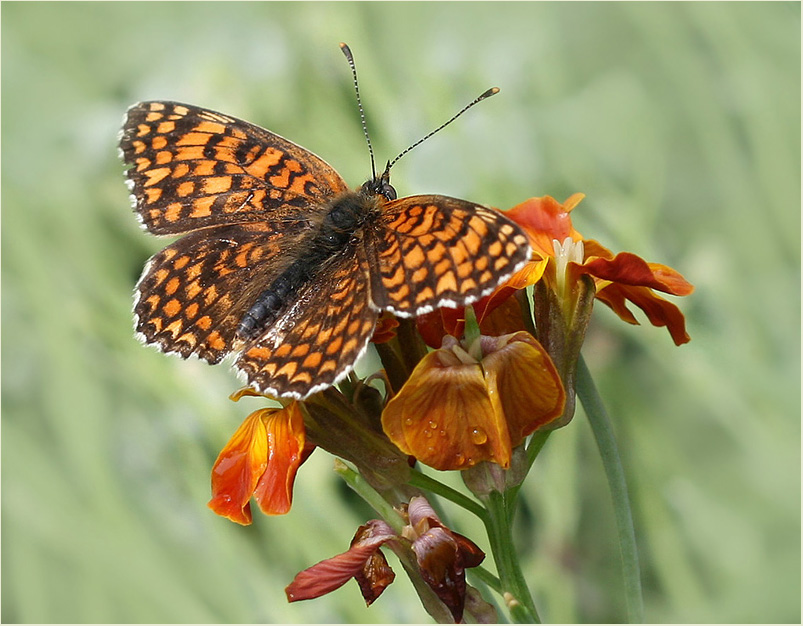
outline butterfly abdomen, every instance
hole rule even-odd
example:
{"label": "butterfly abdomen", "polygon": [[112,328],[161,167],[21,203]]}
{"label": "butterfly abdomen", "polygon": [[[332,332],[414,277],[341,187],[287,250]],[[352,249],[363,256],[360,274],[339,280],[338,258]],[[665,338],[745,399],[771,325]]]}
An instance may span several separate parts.
{"label": "butterfly abdomen", "polygon": [[377,205],[371,197],[359,192],[346,192],[336,197],[332,202],[330,210],[326,213],[319,228],[310,235],[295,254],[295,259],[257,298],[240,322],[237,333],[240,338],[247,340],[256,337],[276,320],[302,287],[313,279],[323,264],[346,249],[355,237],[358,231]]}

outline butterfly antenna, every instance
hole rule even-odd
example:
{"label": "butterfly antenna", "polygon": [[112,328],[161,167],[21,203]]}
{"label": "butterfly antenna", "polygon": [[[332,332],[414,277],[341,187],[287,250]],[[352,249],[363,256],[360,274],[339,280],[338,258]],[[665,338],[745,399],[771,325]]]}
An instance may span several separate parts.
{"label": "butterfly antenna", "polygon": [[372,177],[373,181],[377,178],[376,173],[374,153],[367,128],[365,116],[360,96],[356,68],[353,56],[347,44],[341,42],[339,45],[347,60],[351,69],[353,75],[354,85],[361,121],[362,126],[368,146],[371,161]]}
{"label": "butterfly antenna", "polygon": [[461,110],[446,122],[410,146],[399,154],[398,156],[388,163],[386,170],[387,171],[408,152],[450,124],[469,109],[483,100],[494,95],[500,91],[498,87],[494,87],[489,89],[467,105]]}

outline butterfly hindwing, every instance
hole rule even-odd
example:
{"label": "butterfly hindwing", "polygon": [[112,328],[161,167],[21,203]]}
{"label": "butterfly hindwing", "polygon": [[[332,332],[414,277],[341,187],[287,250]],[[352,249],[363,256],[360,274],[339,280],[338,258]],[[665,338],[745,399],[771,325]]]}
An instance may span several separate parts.
{"label": "butterfly hindwing", "polygon": [[185,358],[194,354],[212,363],[217,363],[234,349],[235,332],[242,317],[258,295],[282,270],[292,257],[292,250],[305,234],[304,222],[296,222],[294,226],[288,222],[281,233],[269,224],[252,224],[224,226],[210,231],[199,231],[186,235],[167,247],[150,259],[136,288],[134,311],[136,332],[143,341],[169,353],[176,353]]}
{"label": "butterfly hindwing", "polygon": [[245,347],[234,366],[244,374],[250,384],[265,393],[301,398],[335,383],[351,371],[354,363],[365,350],[374,330],[379,312],[371,306],[369,288],[369,267],[362,250],[358,245],[352,245],[326,262],[312,281],[303,288],[286,311],[258,338]]}

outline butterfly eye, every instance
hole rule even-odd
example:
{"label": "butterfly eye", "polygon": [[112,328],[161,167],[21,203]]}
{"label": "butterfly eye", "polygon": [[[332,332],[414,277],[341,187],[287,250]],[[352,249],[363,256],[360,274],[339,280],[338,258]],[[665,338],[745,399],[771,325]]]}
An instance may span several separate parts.
{"label": "butterfly eye", "polygon": [[382,182],[381,189],[380,193],[388,200],[394,200],[397,198],[397,194],[395,188],[387,182]]}
{"label": "butterfly eye", "polygon": [[397,199],[397,193],[394,187],[386,180],[381,178],[368,181],[362,185],[361,190],[362,194],[370,196],[375,195],[380,195],[390,201]]}

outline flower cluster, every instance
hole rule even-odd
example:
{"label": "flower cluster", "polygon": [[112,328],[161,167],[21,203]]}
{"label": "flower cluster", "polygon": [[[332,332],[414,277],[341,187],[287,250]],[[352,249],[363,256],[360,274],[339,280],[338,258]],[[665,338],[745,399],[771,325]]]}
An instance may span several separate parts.
{"label": "flower cluster", "polygon": [[[601,301],[627,323],[638,324],[627,303],[642,309],[651,325],[666,327],[677,346],[689,341],[683,315],[676,306],[655,292],[685,297],[694,289],[675,269],[648,262],[629,252],[613,253],[594,240],[584,238],[573,228],[570,213],[584,197],[576,193],[562,204],[548,196],[529,199],[505,213],[527,232],[533,252],[532,260],[491,294],[465,309],[439,309],[412,321],[384,315],[372,339],[384,366],[385,397],[367,381],[349,379],[302,402],[292,401],[280,407],[260,409],[249,415],[220,454],[213,468],[211,509],[239,524],[251,524],[250,498],[269,516],[289,511],[296,472],[316,446],[352,463],[372,488],[395,506],[401,506],[400,493],[410,493],[415,462],[440,470],[465,470],[486,464],[506,473],[532,433],[566,425],[574,414],[576,368],[594,302]],[[410,499],[402,531],[394,530],[387,520],[373,520],[359,529],[348,551],[300,573],[286,591],[290,601],[319,597],[355,577],[369,605],[395,577],[379,548],[385,546],[416,565],[412,568],[448,609],[455,622],[461,620],[467,596],[464,569],[478,566],[485,555],[473,542],[445,527],[423,497]]]}

